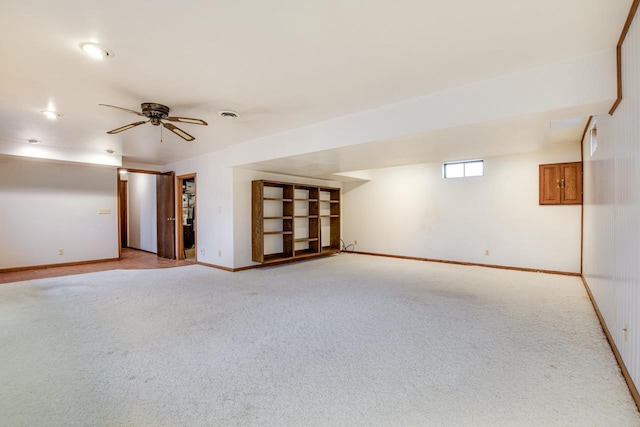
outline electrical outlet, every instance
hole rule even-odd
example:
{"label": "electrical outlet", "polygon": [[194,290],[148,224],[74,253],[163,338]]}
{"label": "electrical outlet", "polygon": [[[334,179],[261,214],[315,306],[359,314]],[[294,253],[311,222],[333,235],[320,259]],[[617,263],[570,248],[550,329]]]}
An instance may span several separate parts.
{"label": "electrical outlet", "polygon": [[623,330],[624,330],[624,341],[627,342],[628,340],[628,323],[625,323],[625,326]]}
{"label": "electrical outlet", "polygon": [[358,241],[356,240],[354,240],[354,245],[357,245],[358,243]]}
{"label": "electrical outlet", "polygon": [[222,252],[220,249],[218,252],[218,256],[221,257]]}
{"label": "electrical outlet", "polygon": [[201,255],[205,255],[206,251],[205,252],[205,248],[201,248],[200,251]]}
{"label": "electrical outlet", "polygon": [[485,256],[489,256],[490,255],[490,251],[491,250],[487,249],[485,251]]}
{"label": "electrical outlet", "polygon": [[58,255],[64,255],[64,250],[63,248],[59,248],[58,251]]}

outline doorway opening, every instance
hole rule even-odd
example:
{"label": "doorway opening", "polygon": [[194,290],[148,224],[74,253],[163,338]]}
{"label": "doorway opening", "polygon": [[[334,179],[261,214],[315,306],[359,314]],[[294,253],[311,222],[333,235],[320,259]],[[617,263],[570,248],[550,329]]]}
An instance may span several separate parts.
{"label": "doorway opening", "polygon": [[[119,249],[128,248],[128,180],[123,180],[121,174],[118,174],[118,193],[119,213],[120,235],[120,242]],[[121,253],[119,257],[121,257]]]}
{"label": "doorway opening", "polygon": [[180,221],[178,221],[178,259],[183,259],[188,261],[197,262],[196,235],[196,174],[190,174],[177,177],[177,182],[180,196],[178,202],[180,216]]}
{"label": "doorway opening", "polygon": [[175,226],[176,222],[175,195],[175,176],[174,172],[163,173],[152,171],[133,169],[118,168],[118,222],[119,258],[122,258],[122,248],[129,248],[154,253],[160,258],[175,259]]}

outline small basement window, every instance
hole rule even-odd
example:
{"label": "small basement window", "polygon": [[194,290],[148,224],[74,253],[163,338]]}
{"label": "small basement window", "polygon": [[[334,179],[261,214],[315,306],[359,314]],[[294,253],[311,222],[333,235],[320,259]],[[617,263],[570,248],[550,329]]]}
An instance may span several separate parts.
{"label": "small basement window", "polygon": [[483,176],[483,160],[470,160],[466,161],[460,161],[443,163],[443,179],[451,178],[472,177]]}
{"label": "small basement window", "polygon": [[597,135],[597,122],[598,121],[594,120],[590,131],[590,156],[593,157],[596,151],[598,146]]}

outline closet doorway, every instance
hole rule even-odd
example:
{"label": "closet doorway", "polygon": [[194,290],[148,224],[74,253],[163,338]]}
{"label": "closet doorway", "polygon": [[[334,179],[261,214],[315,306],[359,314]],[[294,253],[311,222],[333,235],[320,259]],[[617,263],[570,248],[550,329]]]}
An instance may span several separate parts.
{"label": "closet doorway", "polygon": [[178,198],[177,202],[179,218],[177,230],[178,236],[178,259],[183,259],[188,261],[197,262],[196,235],[196,173],[177,177]]}
{"label": "closet doorway", "polygon": [[118,168],[118,195],[119,251],[123,248],[130,248],[155,253],[160,257],[170,259],[175,259],[176,206],[175,177],[174,171],[162,173],[154,171]]}

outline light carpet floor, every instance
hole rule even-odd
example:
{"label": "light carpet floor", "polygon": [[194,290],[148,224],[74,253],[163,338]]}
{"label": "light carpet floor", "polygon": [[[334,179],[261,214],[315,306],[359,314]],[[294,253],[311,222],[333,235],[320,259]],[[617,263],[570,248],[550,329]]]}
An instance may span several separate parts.
{"label": "light carpet floor", "polygon": [[640,418],[579,278],[344,254],[295,264],[231,273],[197,265],[165,270],[120,270],[0,285],[0,426],[192,426],[203,425],[226,426],[374,426],[639,426]]}

